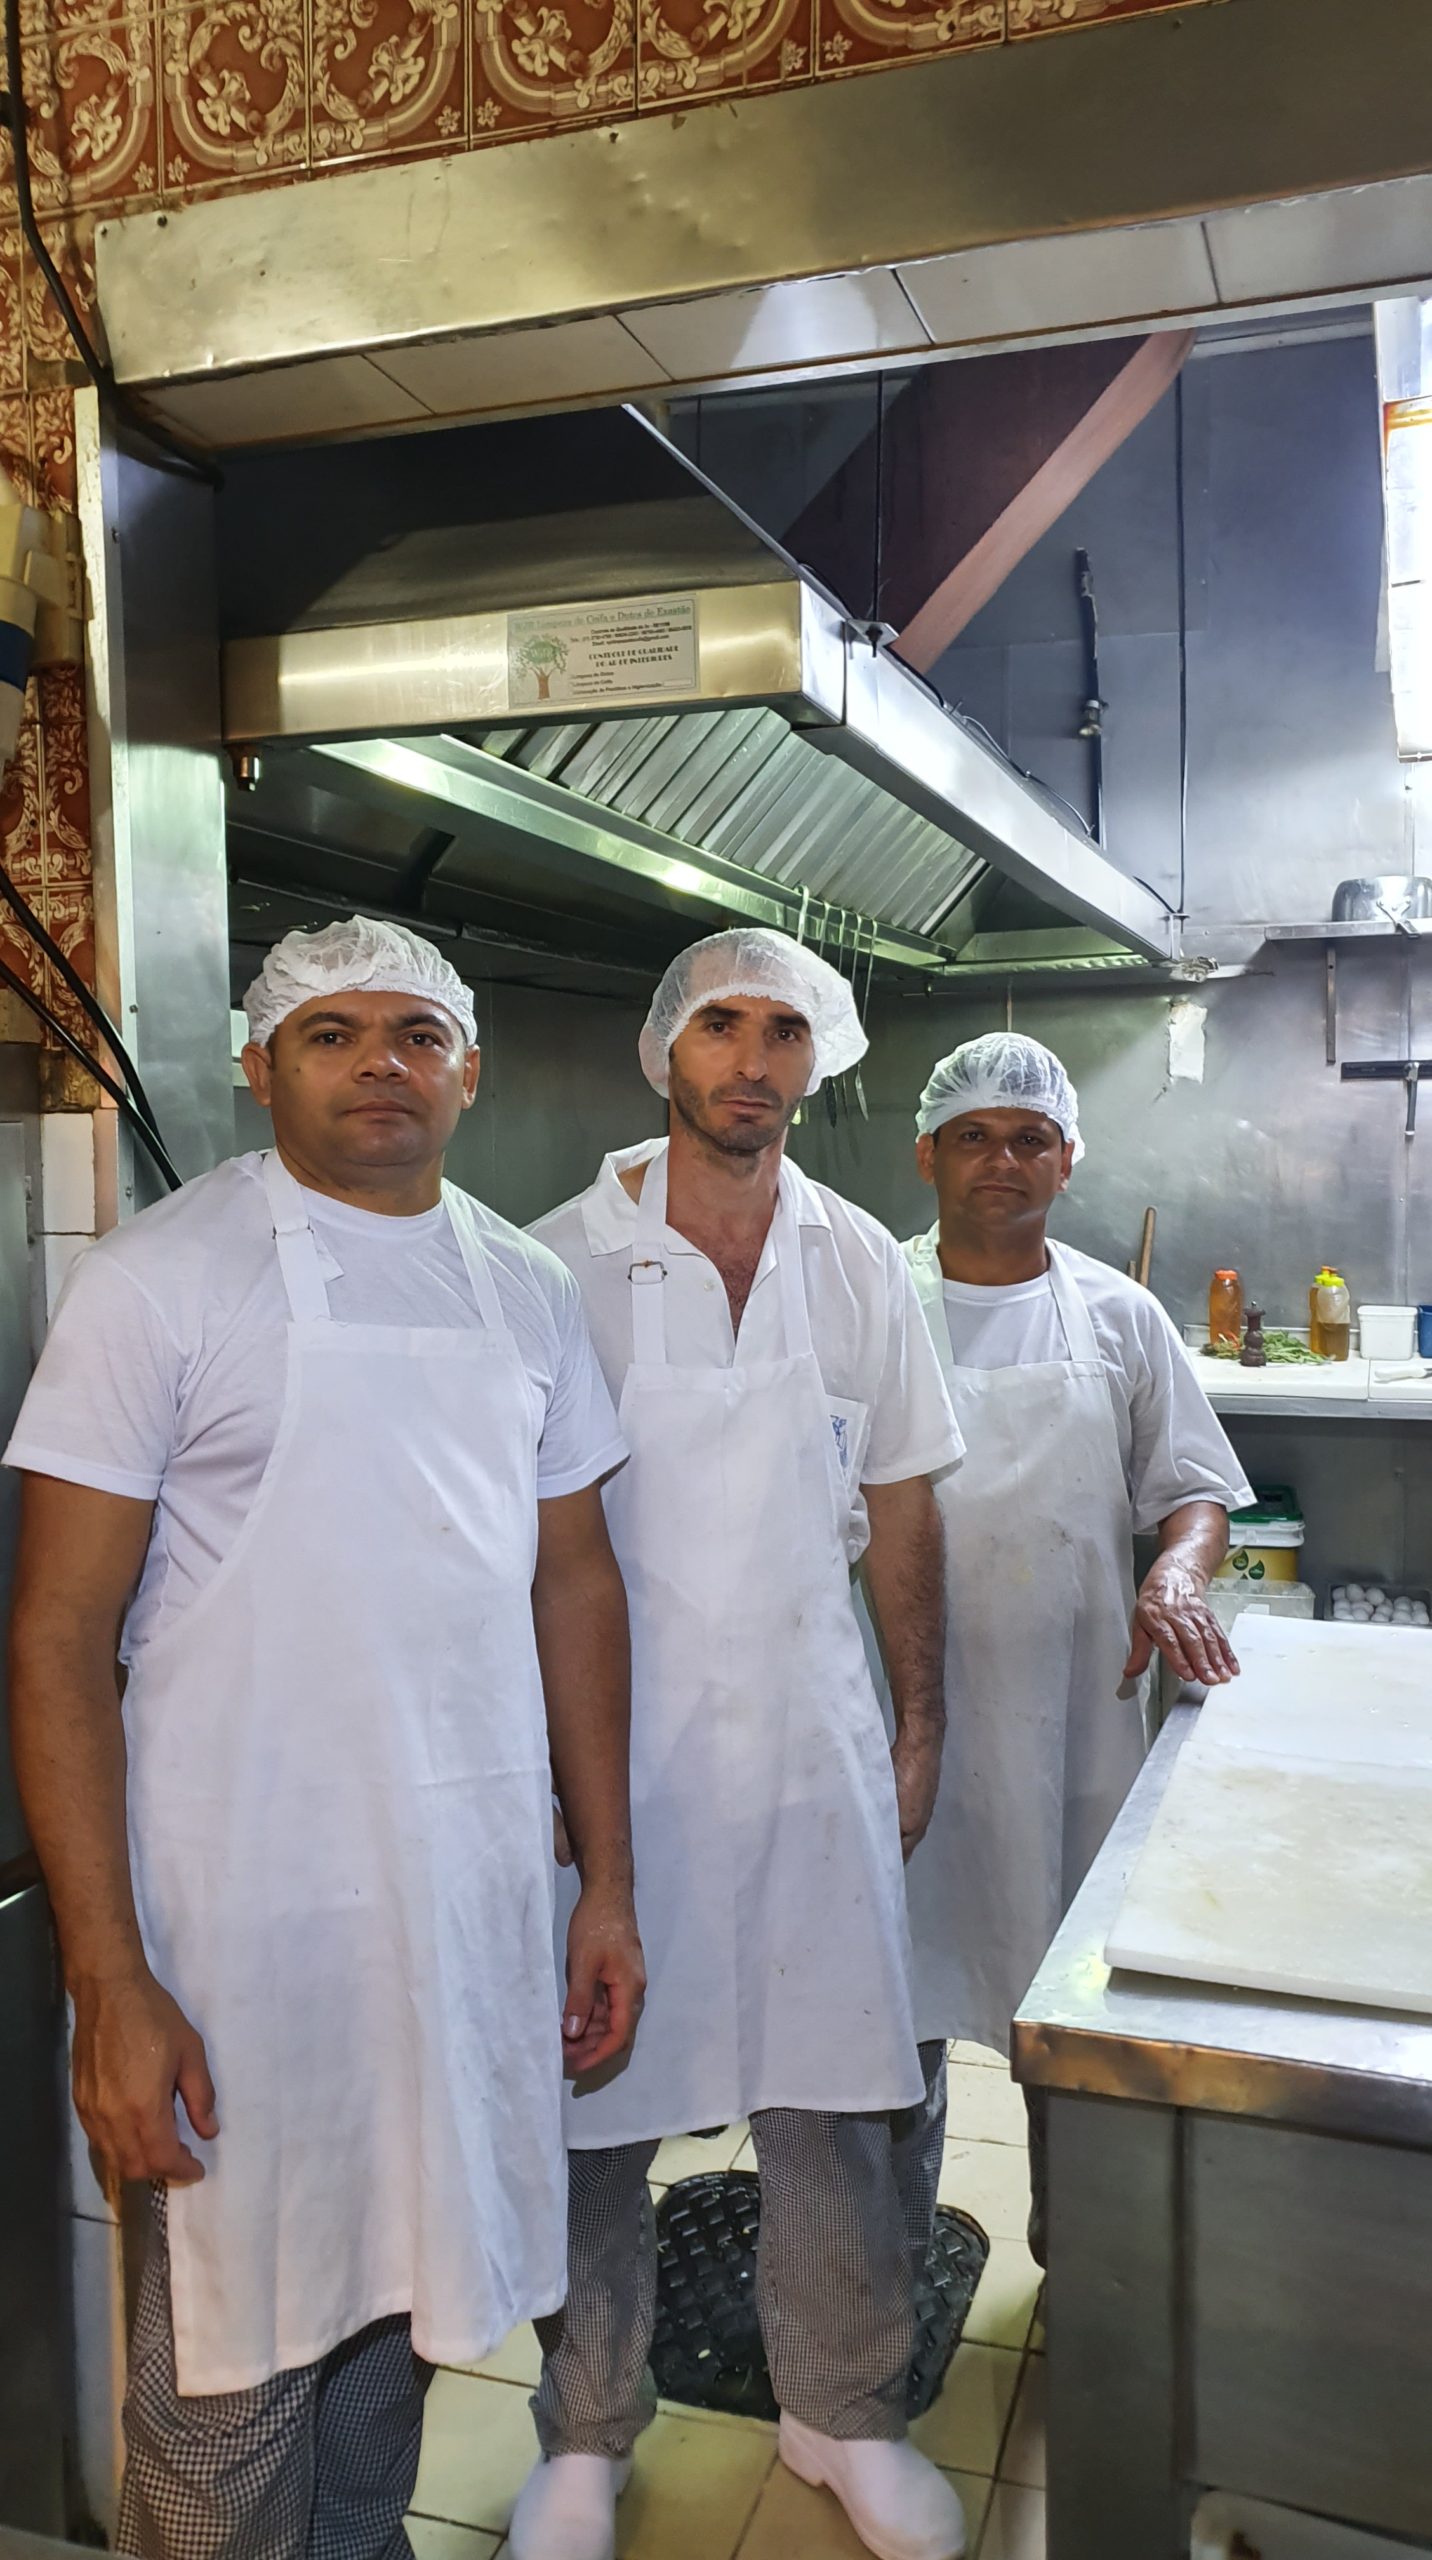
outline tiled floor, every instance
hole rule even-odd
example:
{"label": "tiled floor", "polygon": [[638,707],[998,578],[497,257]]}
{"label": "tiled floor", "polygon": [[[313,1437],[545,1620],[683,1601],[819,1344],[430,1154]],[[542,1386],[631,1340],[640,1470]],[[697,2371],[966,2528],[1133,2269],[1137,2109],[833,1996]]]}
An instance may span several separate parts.
{"label": "tiled floor", "polygon": [[[1023,2242],[1028,2203],[1023,2100],[996,2056],[958,2046],[953,2057],[942,2200],[966,2205],[992,2234],[990,2257],[942,2397],[914,2430],[916,2442],[951,2475],[966,2508],[970,2560],[1044,2560],[1043,2361],[1035,2315],[1039,2276]],[[776,2460],[774,2427],[666,2406],[639,2446],[635,2477],[619,2511],[618,2560],[849,2560],[861,2560],[861,2547],[832,2498],[799,2484]],[[531,2330],[516,2333],[479,2373],[440,2372],[432,2386],[411,2532],[417,2560],[496,2560],[517,2491],[536,2453],[527,2399],[539,2362]],[[710,2143],[692,2139],[664,2144],[653,2173],[655,2184],[750,2159],[742,2127]]]}

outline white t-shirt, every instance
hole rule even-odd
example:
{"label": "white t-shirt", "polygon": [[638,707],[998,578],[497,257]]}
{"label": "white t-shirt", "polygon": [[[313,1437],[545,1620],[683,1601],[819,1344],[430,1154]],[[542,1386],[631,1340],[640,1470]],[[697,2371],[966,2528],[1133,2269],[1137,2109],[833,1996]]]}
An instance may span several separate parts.
{"label": "white t-shirt", "polygon": [[[7,1465],[157,1504],[143,1577],[126,1628],[126,1652],[151,1629],[158,1612],[184,1608],[222,1560],[253,1498],[275,1439],[285,1390],[289,1310],[277,1259],[258,1153],[230,1160],[105,1237],[73,1266],[5,1458]],[[595,1482],[626,1455],[573,1282],[558,1260],[481,1204],[474,1203],[481,1241],[492,1262],[503,1314],[546,1413],[538,1460],[538,1495],[556,1497]],[[408,1219],[379,1215],[304,1191],[335,1322],[453,1329],[481,1323],[459,1247],[444,1207]]]}
{"label": "white t-shirt", "polygon": [[[1161,1305],[1147,1290],[1098,1260],[1064,1247],[1064,1257],[1089,1311],[1112,1392],[1113,1410],[1136,1532],[1151,1530],[1183,1502],[1205,1498],[1235,1510],[1253,1499],[1235,1452],[1208,1401],[1191,1356]],[[1005,1288],[942,1281],[952,1355],[957,1365],[985,1370],[1067,1359],[1068,1351],[1048,1274]]]}
{"label": "white t-shirt", "polygon": [[[862,1445],[849,1453],[855,1481],[886,1485],[937,1471],[957,1461],[963,1449],[908,1268],[894,1238],[876,1220],[809,1178],[787,1157],[780,1178],[793,1187],[813,1343],[828,1398],[867,1409]],[[535,1223],[531,1233],[551,1248],[577,1277],[599,1359],[615,1402],[633,1358],[630,1265],[639,1211],[618,1178],[622,1169],[648,1161],[663,1141],[647,1141],[607,1158],[592,1188]],[[666,1229],[668,1353],[675,1363],[729,1368],[737,1358],[728,1298],[716,1268],[687,1238]],[[769,1233],[740,1325],[740,1357],[750,1363],[780,1358],[786,1349],[773,1240]]]}

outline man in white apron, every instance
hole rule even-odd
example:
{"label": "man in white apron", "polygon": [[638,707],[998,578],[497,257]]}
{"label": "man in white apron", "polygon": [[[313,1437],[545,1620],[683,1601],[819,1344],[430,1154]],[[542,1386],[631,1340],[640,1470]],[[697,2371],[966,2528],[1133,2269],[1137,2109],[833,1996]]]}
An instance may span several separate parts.
{"label": "man in white apron", "polygon": [[[158,2560],[401,2560],[431,2366],[475,2363],[521,2319],[556,2309],[565,2294],[561,2074],[625,2049],[642,1989],[630,1885],[625,1610],[598,1487],[625,1452],[572,1282],[555,1258],[442,1179],[442,1155],[479,1076],[472,996],[436,948],[402,928],[358,919],[280,942],[248,994],[247,1076],[274,1119],[274,1151],[232,1160],[104,1239],[74,1272],[7,1455],[26,1475],[11,1715],[23,1798],[54,1906],[75,2015],[74,2086],[81,2122],[112,2176],[156,2182],[153,2236],[131,2348],[119,2548]],[[565,2015],[552,1965],[551,1794],[554,1778],[584,1881],[570,1927]]]}
{"label": "man in white apron", "polygon": [[[925,2102],[910,2012],[902,1856],[925,1829],[938,1780],[941,1670],[938,1527],[927,1477],[959,1453],[939,1375],[897,1245],[874,1221],[803,1176],[783,1148],[799,1100],[866,1048],[847,982],[782,934],[737,930],[681,954],[658,989],[640,1045],[644,1072],[670,1103],[670,1137],[608,1157],[593,1188],[536,1228],[577,1276],[632,1458],[606,1489],[608,1519],[629,1592],[633,1647],[633,1813],[638,1908],[651,1977],[640,2039],[624,2065],[575,2086],[568,2104],[571,2287],[564,2321],[542,2328],[547,2363],[534,2405],[543,2455],[512,2520],[513,2560],[611,2560],[616,2499],[653,2406],[646,2371],[655,2297],[655,2241],[646,2177],[661,2137],[750,2118],[763,2187],[759,2307],[787,2464],[837,2493],[869,2547],[892,2560],[944,2560],[964,2547],[958,2502],[945,2479],[905,2441],[906,2376],[914,2336],[911,2249],[893,2173],[891,2113]],[[867,1570],[890,1650],[898,1734],[890,1750],[851,1604],[849,1566],[867,1544]]]}
{"label": "man in white apron", "polygon": [[[947,1740],[940,1793],[930,1830],[907,1870],[918,2033],[932,2076],[952,2038],[1008,2052],[1011,2020],[1136,1774],[1144,1751],[1143,1679],[1156,1649],[1182,1678],[1214,1686],[1238,1667],[1204,1594],[1227,1545],[1227,1513],[1252,1497],[1178,1333],[1153,1295],[1108,1266],[1048,1239],[1045,1222],[1082,1152],[1075,1092],[1058,1058],[1034,1040],[998,1033],[963,1044],[936,1067],[919,1106],[917,1163],[939,1198],[938,1224],[905,1246],[967,1451],[961,1468],[936,1482],[945,1535]],[[1030,2240],[1042,2258],[1042,2146],[1033,2109],[1035,2191]],[[1160,1552],[1135,1594],[1132,1539],[1156,1532]],[[924,2131],[936,2143],[942,2127],[932,2109]]]}

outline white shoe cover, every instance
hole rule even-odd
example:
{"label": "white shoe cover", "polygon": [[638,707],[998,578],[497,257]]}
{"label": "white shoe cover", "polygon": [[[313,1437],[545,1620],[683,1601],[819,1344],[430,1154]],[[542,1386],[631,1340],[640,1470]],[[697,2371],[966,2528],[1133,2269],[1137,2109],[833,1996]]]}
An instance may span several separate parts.
{"label": "white shoe cover", "polygon": [[784,2414],[780,2420],[779,2451],[784,2464],[806,2483],[831,2489],[860,2539],[879,2560],[961,2560],[966,2548],[964,2517],[958,2495],[939,2469],[906,2440],[838,2440],[825,2436]]}
{"label": "white shoe cover", "polygon": [[579,2453],[570,2453],[542,2459],[524,2484],[513,2512],[506,2549],[512,2560],[614,2560],[616,2502],[632,2476],[632,2461]]}

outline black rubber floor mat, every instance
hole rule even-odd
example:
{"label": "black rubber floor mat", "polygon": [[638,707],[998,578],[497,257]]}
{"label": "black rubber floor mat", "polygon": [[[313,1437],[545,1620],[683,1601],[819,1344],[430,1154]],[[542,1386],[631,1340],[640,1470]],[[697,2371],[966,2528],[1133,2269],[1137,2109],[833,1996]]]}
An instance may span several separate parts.
{"label": "black rubber floor mat", "polygon": [[[659,2275],[652,2367],[660,2395],[681,2404],[772,2420],[778,2413],[767,2372],[755,2307],[756,2248],[760,2218],[760,2179],[749,2171],[700,2174],[671,2186],[657,2208]],[[907,2406],[911,2419],[929,2409],[941,2389],[990,2250],[988,2236],[969,2215],[942,2205],[923,2279],[917,2291],[918,2337],[911,2368]]]}

